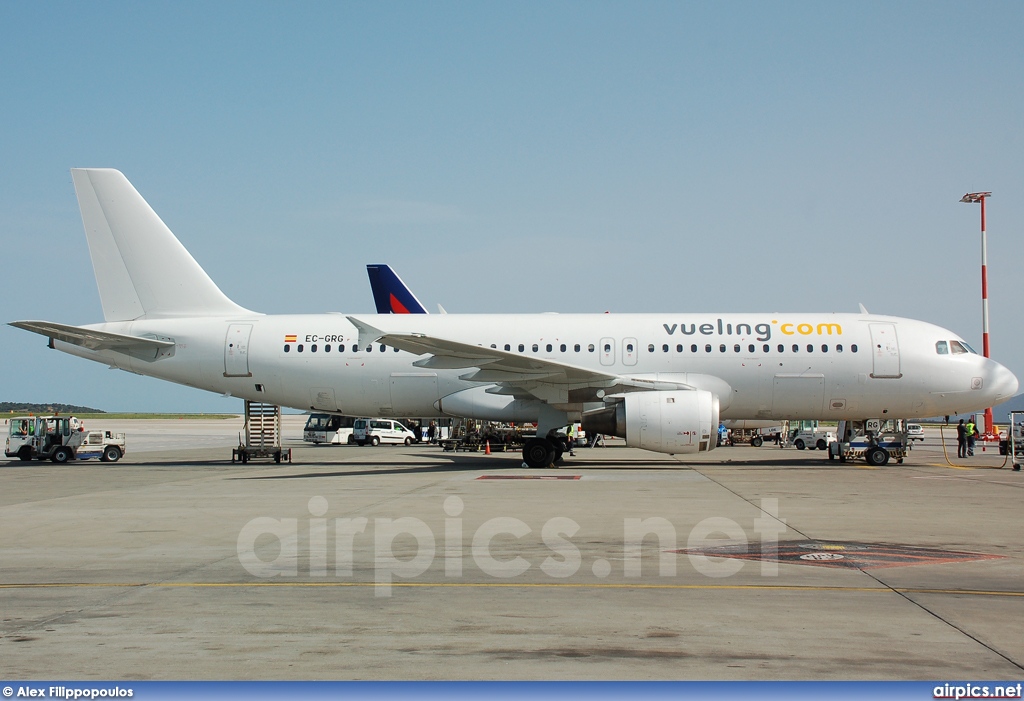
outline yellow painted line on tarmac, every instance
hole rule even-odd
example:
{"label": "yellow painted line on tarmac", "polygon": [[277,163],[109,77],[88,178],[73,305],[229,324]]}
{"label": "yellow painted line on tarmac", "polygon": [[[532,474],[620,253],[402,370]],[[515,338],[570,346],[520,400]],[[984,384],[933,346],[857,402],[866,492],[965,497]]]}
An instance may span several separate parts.
{"label": "yellow painted line on tarmac", "polygon": [[30,583],[0,584],[0,589],[94,588],[316,588],[328,587],[373,588],[384,586],[398,588],[509,588],[538,589],[635,589],[658,590],[757,591],[843,592],[869,593],[933,594],[1012,597],[1024,597],[1024,591],[1005,591],[911,588],[827,586],[805,585],[738,585],[710,584],[704,585],[617,583],[569,583],[563,582],[537,583],[483,582],[393,582],[389,584],[370,582],[194,582],[118,583],[114,582]]}

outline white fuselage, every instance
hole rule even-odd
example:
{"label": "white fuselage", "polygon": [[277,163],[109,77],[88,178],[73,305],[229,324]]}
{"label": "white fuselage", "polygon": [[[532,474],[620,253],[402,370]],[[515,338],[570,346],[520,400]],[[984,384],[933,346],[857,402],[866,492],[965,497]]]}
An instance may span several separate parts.
{"label": "white fuselage", "polygon": [[[905,418],[943,415],[985,408],[1012,395],[1018,382],[1004,366],[973,353],[938,353],[937,342],[959,340],[955,333],[922,321],[863,314],[662,314],[402,315],[357,317],[383,332],[418,333],[634,378],[671,381],[709,390],[719,395],[722,419],[859,419],[869,417]],[[174,350],[155,360],[108,350],[94,351],[55,340],[57,349],[135,372],[214,392],[306,410],[327,411],[359,416],[440,416],[443,399],[463,390],[492,384],[464,380],[468,369],[426,369],[412,364],[423,357],[364,340],[357,351],[358,331],[343,314],[254,315],[153,319],[97,324],[87,328],[139,337],[173,339]],[[500,418],[508,415],[483,409],[477,418]],[[572,417],[584,407],[562,403]]]}

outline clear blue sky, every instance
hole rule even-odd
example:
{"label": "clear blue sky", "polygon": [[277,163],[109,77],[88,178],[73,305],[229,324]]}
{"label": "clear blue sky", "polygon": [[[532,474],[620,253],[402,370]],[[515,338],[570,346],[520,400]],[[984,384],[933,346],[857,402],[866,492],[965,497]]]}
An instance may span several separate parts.
{"label": "clear blue sky", "polygon": [[[1020,274],[1024,264],[1024,89],[1024,3],[862,2],[373,2],[277,3],[248,2],[0,2],[0,210],[5,318],[87,323],[103,319],[68,168],[113,167],[122,170],[227,294],[243,306],[265,312],[372,311],[364,264],[390,262],[429,307],[441,302],[450,312],[855,311],[860,301],[872,312],[926,319],[951,328],[981,349],[979,208],[957,203],[967,190],[992,190],[989,213],[993,354],[1024,379]],[[109,410],[237,411],[242,402],[120,372],[45,349],[45,338],[0,326],[1,400],[81,403]]]}

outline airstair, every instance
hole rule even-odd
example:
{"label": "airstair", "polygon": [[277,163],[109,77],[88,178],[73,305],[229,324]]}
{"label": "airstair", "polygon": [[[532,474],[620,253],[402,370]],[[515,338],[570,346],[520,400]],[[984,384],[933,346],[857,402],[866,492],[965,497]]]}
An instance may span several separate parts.
{"label": "airstair", "polygon": [[291,463],[291,448],[283,449],[281,439],[282,433],[281,406],[245,400],[245,420],[243,431],[239,435],[239,447],[232,449],[232,462],[248,463],[251,459],[272,458],[276,464],[284,460]]}

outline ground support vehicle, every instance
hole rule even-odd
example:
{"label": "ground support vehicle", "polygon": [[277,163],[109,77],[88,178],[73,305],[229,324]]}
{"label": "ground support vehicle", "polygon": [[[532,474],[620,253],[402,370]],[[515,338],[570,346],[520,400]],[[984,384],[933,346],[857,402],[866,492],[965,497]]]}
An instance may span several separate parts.
{"label": "ground support vehicle", "polygon": [[27,416],[8,419],[8,436],[6,440],[5,455],[12,458],[16,457],[23,461],[49,459],[56,463],[65,463],[71,460],[96,458],[105,462],[116,462],[126,453],[126,438],[124,433],[116,433],[106,430],[87,430],[72,417],[50,416]]}
{"label": "ground support vehicle", "polygon": [[243,432],[239,434],[239,446],[233,449],[231,461],[245,463],[253,459],[273,459],[276,464],[283,461],[291,462],[291,449],[281,447],[281,406],[245,400],[245,422]]}
{"label": "ground support vehicle", "polygon": [[353,427],[356,417],[349,417],[336,414],[318,413],[312,413],[307,420],[303,432],[303,440],[316,445],[323,444],[337,445],[354,444]]}
{"label": "ground support vehicle", "polygon": [[819,427],[817,421],[790,422],[790,428],[787,443],[800,450],[809,449],[827,450],[829,445],[837,440],[837,433],[829,428]]}
{"label": "ground support vehicle", "polygon": [[360,418],[353,423],[353,440],[357,445],[362,446],[369,444],[374,446],[384,443],[410,445],[418,441],[416,434],[398,421],[390,419]]}
{"label": "ground support vehicle", "polygon": [[907,424],[905,420],[899,419],[882,420],[878,419],[869,419],[865,421],[840,421],[837,433],[839,440],[829,446],[829,460],[837,459],[842,462],[863,457],[870,466],[881,466],[887,464],[891,458],[901,465],[909,452],[910,446],[907,434]]}
{"label": "ground support vehicle", "polygon": [[1008,442],[1008,452],[1011,458],[1014,471],[1020,471],[1022,463],[1024,465],[1024,412],[1009,412],[1010,428]]}

